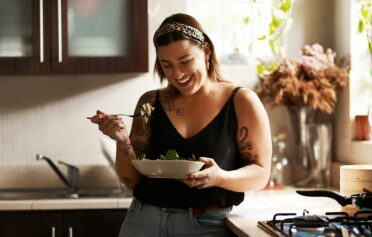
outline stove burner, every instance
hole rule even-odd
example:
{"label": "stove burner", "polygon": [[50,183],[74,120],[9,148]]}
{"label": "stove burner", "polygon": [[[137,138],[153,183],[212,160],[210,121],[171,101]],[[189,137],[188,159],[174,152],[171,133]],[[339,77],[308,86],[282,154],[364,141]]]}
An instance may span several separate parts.
{"label": "stove burner", "polygon": [[298,215],[295,213],[278,213],[274,215],[272,220],[266,221],[258,221],[258,227],[259,227],[267,232],[272,236],[285,237],[336,237],[372,237],[372,212],[364,211],[360,211],[351,216],[344,212],[328,212],[323,215],[309,215],[309,212],[305,210],[302,216]]}

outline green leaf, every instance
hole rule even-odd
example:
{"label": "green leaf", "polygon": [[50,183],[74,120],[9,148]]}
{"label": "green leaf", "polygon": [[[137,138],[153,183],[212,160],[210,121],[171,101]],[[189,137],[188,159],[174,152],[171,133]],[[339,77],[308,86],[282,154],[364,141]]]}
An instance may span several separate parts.
{"label": "green leaf", "polygon": [[258,40],[266,40],[267,36],[266,35],[264,35],[260,37],[259,36]]}
{"label": "green leaf", "polygon": [[143,160],[147,159],[146,156],[146,155],[147,154],[143,153],[141,154],[140,154],[138,158],[139,160]]}
{"label": "green leaf", "polygon": [[268,67],[269,71],[271,72],[275,71],[278,67],[279,66],[277,62],[275,61],[274,61],[270,63]]}
{"label": "green leaf", "polygon": [[143,116],[143,120],[145,124],[148,124],[149,120],[150,119],[146,116]]}
{"label": "green leaf", "polygon": [[243,17],[242,21],[243,19],[243,24],[246,25],[248,25],[250,20],[250,17],[248,16],[247,16]]}
{"label": "green leaf", "polygon": [[176,150],[172,149],[171,150],[167,150],[166,154],[164,155],[160,155],[160,160],[185,160],[196,161],[196,159],[194,155],[193,155],[190,157],[183,158],[179,156]]}
{"label": "green leaf", "polygon": [[278,16],[273,15],[272,18],[272,22],[269,24],[274,27],[279,27],[283,21],[283,19],[278,17]]}
{"label": "green leaf", "polygon": [[369,42],[368,45],[370,53],[372,53],[372,42]]}
{"label": "green leaf", "polygon": [[277,40],[270,40],[269,43],[271,49],[274,55],[278,55],[279,53],[279,49]]}
{"label": "green leaf", "polygon": [[291,0],[282,0],[282,4],[280,8],[283,12],[288,13],[290,10],[292,6]]}
{"label": "green leaf", "polygon": [[364,30],[364,22],[361,18],[359,21],[358,28],[358,29],[361,34]]}
{"label": "green leaf", "polygon": [[369,14],[369,9],[367,7],[363,7],[361,11],[361,14],[364,19],[367,19]]}
{"label": "green leaf", "polygon": [[265,73],[265,66],[262,64],[257,64],[256,67],[257,73],[259,77],[263,76]]}

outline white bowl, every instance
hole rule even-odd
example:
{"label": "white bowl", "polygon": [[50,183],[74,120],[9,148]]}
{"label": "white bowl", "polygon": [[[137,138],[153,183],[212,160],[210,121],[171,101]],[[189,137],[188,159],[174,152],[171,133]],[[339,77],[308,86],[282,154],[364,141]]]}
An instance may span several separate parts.
{"label": "white bowl", "polygon": [[151,178],[163,178],[182,179],[186,178],[190,174],[191,174],[200,170],[205,163],[199,161],[177,160],[132,160],[133,164],[140,173]]}

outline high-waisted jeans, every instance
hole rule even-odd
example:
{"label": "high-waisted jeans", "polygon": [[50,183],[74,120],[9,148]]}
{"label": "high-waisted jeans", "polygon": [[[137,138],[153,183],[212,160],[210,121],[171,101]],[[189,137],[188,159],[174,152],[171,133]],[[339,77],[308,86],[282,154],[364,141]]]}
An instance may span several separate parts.
{"label": "high-waisted jeans", "polygon": [[162,208],[155,206],[145,204],[135,198],[134,198],[128,210],[127,214],[120,231],[119,237],[230,237],[235,236],[226,226],[225,219],[226,215],[231,211],[231,208],[219,208],[207,209],[203,214],[193,214],[193,210],[190,208],[180,209],[182,208]]}

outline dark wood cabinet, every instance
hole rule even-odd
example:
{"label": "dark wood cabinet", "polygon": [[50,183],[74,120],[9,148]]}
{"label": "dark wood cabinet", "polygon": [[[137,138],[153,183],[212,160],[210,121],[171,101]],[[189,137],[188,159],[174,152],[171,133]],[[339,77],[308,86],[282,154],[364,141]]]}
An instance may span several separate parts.
{"label": "dark wood cabinet", "polygon": [[25,74],[101,73],[138,72],[148,72],[148,31],[147,0],[120,0],[104,1],[100,0],[90,1],[58,0],[1,0],[0,5],[0,75]]}
{"label": "dark wood cabinet", "polygon": [[53,236],[58,237],[72,236],[77,237],[117,237],[119,233],[121,225],[125,217],[126,211],[122,209],[117,209],[113,210],[79,210],[57,211],[4,211],[0,212],[0,237],[49,237]]}

